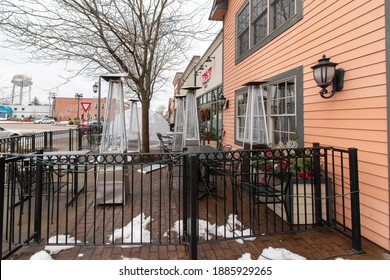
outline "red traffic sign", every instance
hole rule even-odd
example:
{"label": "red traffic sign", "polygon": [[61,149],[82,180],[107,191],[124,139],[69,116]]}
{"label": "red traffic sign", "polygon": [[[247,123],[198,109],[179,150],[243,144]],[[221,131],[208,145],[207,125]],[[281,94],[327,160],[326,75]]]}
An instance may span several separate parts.
{"label": "red traffic sign", "polygon": [[80,103],[83,108],[85,113],[87,112],[90,107],[92,103],[93,102],[80,102]]}

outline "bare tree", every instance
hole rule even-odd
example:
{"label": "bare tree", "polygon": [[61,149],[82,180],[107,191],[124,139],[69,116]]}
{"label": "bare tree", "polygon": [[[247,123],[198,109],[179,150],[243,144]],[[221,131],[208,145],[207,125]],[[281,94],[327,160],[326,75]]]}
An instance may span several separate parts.
{"label": "bare tree", "polygon": [[164,117],[164,116],[167,111],[167,109],[165,105],[159,105],[156,110],[156,113]]}
{"label": "bare tree", "polygon": [[209,35],[210,26],[201,28],[205,20],[205,15],[209,12],[211,1],[201,1],[205,4],[199,6],[198,1],[184,0],[1,0],[0,5],[0,32],[5,38],[0,44],[5,47],[16,49],[22,49],[29,52],[31,61],[37,62],[74,61],[81,67],[72,72],[73,76],[83,75],[96,76],[108,73],[127,73],[126,85],[137,94],[142,106],[142,152],[149,152],[149,113],[150,103],[154,93],[163,86],[167,78],[167,71],[182,63],[183,59],[195,39],[201,34],[206,39]]}
{"label": "bare tree", "polygon": [[36,97],[34,97],[31,103],[31,105],[33,105],[40,106],[41,104],[40,100]]}

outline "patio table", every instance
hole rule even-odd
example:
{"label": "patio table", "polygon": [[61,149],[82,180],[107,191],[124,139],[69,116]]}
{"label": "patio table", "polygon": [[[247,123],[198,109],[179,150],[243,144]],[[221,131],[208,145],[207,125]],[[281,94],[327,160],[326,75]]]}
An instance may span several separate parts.
{"label": "patio table", "polygon": [[[77,158],[81,156],[84,156],[92,152],[88,149],[82,149],[84,150],[68,151],[43,151],[42,155],[43,160],[68,160]],[[79,177],[78,179],[79,165],[77,163],[72,165],[66,162],[62,165],[66,165],[68,172],[74,173],[73,188],[72,195],[70,199],[67,203],[68,206],[74,201],[83,190],[85,186],[85,183],[79,189]],[[28,154],[31,155],[39,155],[39,153]],[[87,175],[84,171],[84,180]],[[85,164],[85,172],[87,168]],[[58,164],[59,166],[63,164]]]}

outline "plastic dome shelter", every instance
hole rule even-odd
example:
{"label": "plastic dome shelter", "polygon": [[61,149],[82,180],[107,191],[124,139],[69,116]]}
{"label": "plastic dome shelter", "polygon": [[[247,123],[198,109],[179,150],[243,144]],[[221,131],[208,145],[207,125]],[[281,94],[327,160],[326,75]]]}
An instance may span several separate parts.
{"label": "plastic dome shelter", "polygon": [[[151,149],[159,149],[159,140],[157,136],[157,131],[164,135],[170,132],[169,128],[169,124],[167,120],[160,114],[154,111],[150,110],[149,113],[149,145]],[[135,127],[137,126],[136,122],[136,118],[131,118],[131,115],[131,109],[125,111],[126,123],[130,123],[130,118],[134,122],[131,127]],[[139,127],[142,128],[142,121],[141,110],[138,110],[138,115]],[[130,126],[129,124],[126,128],[127,135],[131,135],[132,131],[129,131]],[[140,136],[142,140],[142,132]]]}
{"label": "plastic dome shelter", "polygon": [[11,107],[3,105],[0,105],[0,119],[5,119],[5,120],[11,117],[12,117],[13,111]]}

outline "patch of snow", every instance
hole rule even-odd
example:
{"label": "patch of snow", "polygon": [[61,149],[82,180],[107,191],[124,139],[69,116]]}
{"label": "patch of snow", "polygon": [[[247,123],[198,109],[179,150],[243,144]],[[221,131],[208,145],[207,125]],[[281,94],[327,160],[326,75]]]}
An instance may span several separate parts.
{"label": "patch of snow", "polygon": [[[243,226],[241,222],[238,220],[237,215],[230,214],[227,221],[225,225],[219,226],[217,229],[217,235],[220,236],[233,237],[235,237],[245,235],[251,235],[251,231],[252,230],[248,229],[243,230]],[[246,238],[236,239],[237,243],[243,244],[243,240],[245,240],[252,241],[256,239],[255,237],[249,237],[251,238]]]}
{"label": "patch of snow", "polygon": [[[69,235],[60,235],[56,236],[53,236],[49,238],[48,243],[50,244],[54,244],[59,243],[57,244],[66,243],[70,244],[75,243],[75,239]],[[46,251],[49,251],[50,255],[56,254],[63,250],[67,250],[72,248],[75,246],[73,245],[46,245],[45,248]],[[79,243],[82,241],[77,240],[77,243]]]}
{"label": "patch of snow", "polygon": [[[120,229],[115,229],[114,234],[109,236],[109,241],[112,242],[118,239],[122,239],[123,238],[123,242],[129,243],[134,242],[151,242],[151,234],[147,227],[152,220],[150,217],[145,217],[144,213],[141,213],[131,221],[124,227]],[[140,247],[140,245],[130,245],[128,246],[121,246],[124,247]],[[123,232],[123,236],[122,235]]]}
{"label": "patch of snow", "polygon": [[143,260],[139,258],[134,258],[124,257],[123,255],[121,256],[122,260]]}
{"label": "patch of snow", "polygon": [[[228,238],[241,236],[244,235],[251,235],[250,229],[243,229],[242,223],[238,220],[237,215],[230,214],[225,225],[217,226],[208,222],[204,220],[198,220],[199,228],[199,237],[204,238],[202,239],[208,240],[212,239],[215,235],[224,237],[225,236]],[[169,230],[178,233],[183,231],[183,221],[179,220],[181,221],[176,221],[174,226]],[[235,240],[242,245],[244,240],[255,240],[255,237],[248,238],[244,238],[237,239]],[[167,231],[163,236],[168,236]]]}
{"label": "patch of snow", "polygon": [[236,260],[251,260],[251,254],[249,253],[244,253],[241,257]]}
{"label": "patch of snow", "polygon": [[53,260],[49,253],[45,252],[47,251],[41,250],[43,251],[40,251],[36,253],[30,257],[30,260]]}
{"label": "patch of snow", "polygon": [[291,252],[289,250],[282,248],[275,248],[269,247],[265,249],[264,249],[258,259],[259,260],[306,260],[306,258]]}

